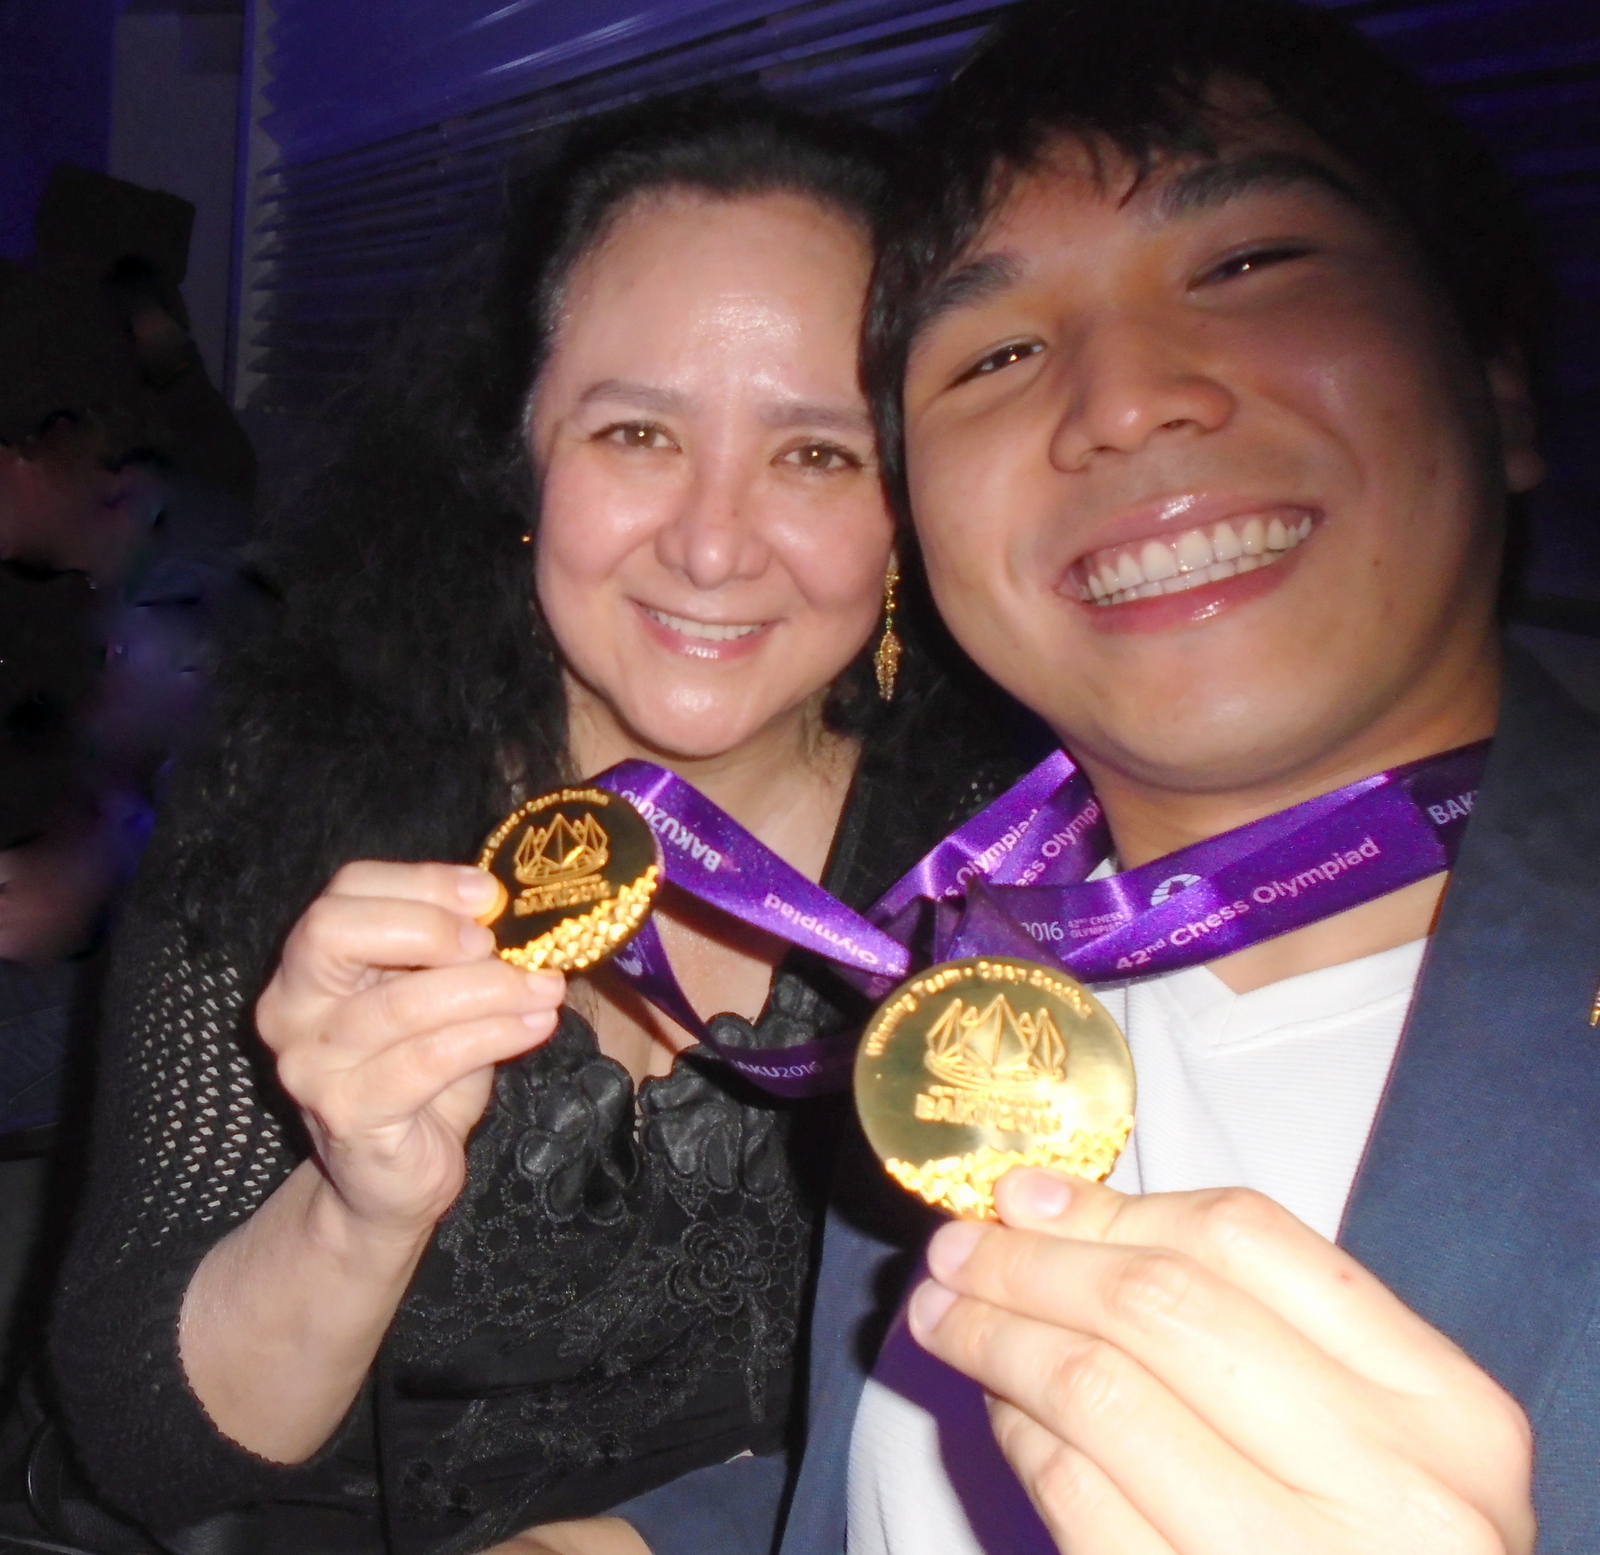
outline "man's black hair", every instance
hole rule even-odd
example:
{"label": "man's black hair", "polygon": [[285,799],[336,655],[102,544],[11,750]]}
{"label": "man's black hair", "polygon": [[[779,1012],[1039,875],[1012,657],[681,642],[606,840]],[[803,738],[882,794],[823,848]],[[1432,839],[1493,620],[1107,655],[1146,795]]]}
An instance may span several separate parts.
{"label": "man's black hair", "polygon": [[1485,360],[1509,350],[1533,372],[1550,289],[1529,218],[1508,175],[1475,136],[1429,89],[1336,16],[1287,0],[1026,0],[997,23],[943,94],[916,138],[917,161],[906,190],[906,216],[879,269],[868,317],[864,370],[878,423],[883,464],[896,499],[903,500],[900,391],[906,356],[933,288],[947,276],[1003,199],[1013,176],[1029,171],[1063,138],[1124,155],[1141,178],[1164,158],[1215,155],[1216,106],[1209,94],[1221,81],[1262,89],[1275,110],[1309,130],[1359,180],[1361,195],[1409,234],[1473,347]]}

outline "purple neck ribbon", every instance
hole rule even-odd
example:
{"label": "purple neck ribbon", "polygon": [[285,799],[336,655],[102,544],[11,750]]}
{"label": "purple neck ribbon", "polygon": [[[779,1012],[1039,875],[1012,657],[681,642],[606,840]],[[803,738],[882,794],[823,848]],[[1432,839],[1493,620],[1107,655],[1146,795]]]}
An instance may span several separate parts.
{"label": "purple neck ribbon", "polygon": [[[863,916],[796,871],[686,781],[650,762],[624,761],[593,780],[631,802],[659,837],[667,880],[730,916],[826,958],[870,998],[880,998],[918,965],[979,954],[1047,957],[1089,984],[1160,975],[1220,958],[1352,908],[1451,867],[1472,809],[1491,742],[1483,741],[1376,774],[1129,870],[1089,880],[1111,853],[1110,833],[1087,778],[1063,751],[1055,752],[933,848]],[[750,1050],[719,1041],[693,1010],[679,984],[652,919],[611,964],[641,993],[737,1072],[775,1095],[806,1096],[848,1089],[857,1036],[853,1030],[787,1048]]]}

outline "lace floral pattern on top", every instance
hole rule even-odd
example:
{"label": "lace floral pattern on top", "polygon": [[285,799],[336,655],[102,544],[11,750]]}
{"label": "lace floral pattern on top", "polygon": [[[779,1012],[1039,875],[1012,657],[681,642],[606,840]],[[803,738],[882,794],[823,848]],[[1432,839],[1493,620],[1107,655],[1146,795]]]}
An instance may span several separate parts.
{"label": "lace floral pattern on top", "polygon": [[[636,1095],[626,1070],[601,1054],[588,1024],[569,1009],[551,1042],[501,1071],[491,1111],[471,1142],[467,1186],[438,1231],[387,1345],[392,1387],[421,1406],[413,1428],[387,1437],[402,1520],[443,1530],[506,1503],[506,1472],[515,1464],[515,1522],[575,1514],[565,1497],[554,1510],[541,1506],[542,1490],[653,1455],[666,1428],[679,1450],[698,1434],[713,1448],[769,1450],[781,1440],[814,1214],[788,1149],[791,1128],[808,1110],[773,1102],[691,1049],[666,1076],[645,1080]],[[749,1045],[773,1039],[735,1017],[718,1017],[719,1036]],[[801,984],[772,1002],[787,1005],[815,996]]]}

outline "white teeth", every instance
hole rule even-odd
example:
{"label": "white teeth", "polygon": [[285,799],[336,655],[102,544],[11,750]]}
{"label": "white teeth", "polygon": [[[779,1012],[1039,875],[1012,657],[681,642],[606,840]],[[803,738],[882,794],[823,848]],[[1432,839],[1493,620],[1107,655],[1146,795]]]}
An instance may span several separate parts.
{"label": "white teeth", "polygon": [[709,641],[730,641],[745,637],[761,629],[762,623],[729,625],[702,622],[680,617],[649,607],[644,607],[651,617],[681,635]]}
{"label": "white teeth", "polygon": [[1170,547],[1160,541],[1150,540],[1143,545],[1139,558],[1141,569],[1147,581],[1160,581],[1177,575],[1180,567]]}
{"label": "white teeth", "polygon": [[1205,535],[1198,530],[1185,531],[1179,538],[1176,547],[1178,566],[1185,573],[1202,571],[1210,566],[1214,559],[1213,546]]}
{"label": "white teeth", "polygon": [[[1315,522],[1309,514],[1287,524],[1281,516],[1248,518],[1238,525],[1223,521],[1206,530],[1187,530],[1170,541],[1151,538],[1130,547],[1109,548],[1083,563],[1077,590],[1084,603],[1111,605],[1185,591],[1203,583],[1220,581],[1276,562],[1310,535]],[[736,636],[755,629],[747,627],[719,629]],[[677,620],[651,612],[674,626]]]}

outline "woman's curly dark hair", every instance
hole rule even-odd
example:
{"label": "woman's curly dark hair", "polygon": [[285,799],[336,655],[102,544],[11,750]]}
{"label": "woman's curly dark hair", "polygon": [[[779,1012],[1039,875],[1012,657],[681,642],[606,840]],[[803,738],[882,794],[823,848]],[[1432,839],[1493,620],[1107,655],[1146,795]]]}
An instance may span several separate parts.
{"label": "woman's curly dark hair", "polygon": [[[356,857],[466,859],[517,793],[535,793],[567,777],[564,698],[557,656],[534,600],[527,538],[537,521],[536,484],[524,437],[525,410],[571,270],[631,200],[652,189],[687,188],[727,197],[787,190],[836,209],[877,241],[885,206],[886,154],[872,131],[756,103],[693,97],[646,105],[581,129],[550,168],[508,186],[501,235],[475,252],[389,348],[380,369],[346,408],[343,451],[303,492],[293,517],[277,519],[267,570],[284,602],[277,628],[242,651],[224,672],[220,741],[178,782],[140,890],[199,943],[225,943],[248,977],[260,977],[288,927],[341,863]],[[862,735],[885,716],[914,724],[940,671],[916,640],[913,598],[903,694],[887,712],[872,694],[865,652],[835,687],[828,712],[834,726]]]}

